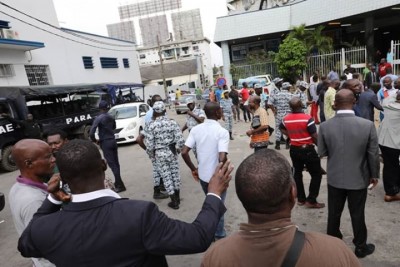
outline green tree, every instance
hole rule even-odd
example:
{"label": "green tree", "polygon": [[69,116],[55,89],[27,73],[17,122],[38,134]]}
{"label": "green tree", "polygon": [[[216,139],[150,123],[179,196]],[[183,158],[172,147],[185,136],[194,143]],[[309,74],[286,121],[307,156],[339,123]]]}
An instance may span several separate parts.
{"label": "green tree", "polygon": [[295,82],[305,68],[306,64],[307,49],[303,42],[294,37],[288,36],[279,47],[279,51],[275,57],[275,62],[278,66],[278,71],[281,76],[287,80],[291,81],[292,83]]}
{"label": "green tree", "polygon": [[301,24],[301,25],[296,27],[292,27],[291,31],[287,37],[295,38],[301,41],[305,46],[307,50],[308,55],[310,55],[314,52],[318,52],[322,53],[334,50],[333,49],[333,42],[332,38],[323,34],[324,26],[321,25],[312,30],[307,30],[305,24]]}

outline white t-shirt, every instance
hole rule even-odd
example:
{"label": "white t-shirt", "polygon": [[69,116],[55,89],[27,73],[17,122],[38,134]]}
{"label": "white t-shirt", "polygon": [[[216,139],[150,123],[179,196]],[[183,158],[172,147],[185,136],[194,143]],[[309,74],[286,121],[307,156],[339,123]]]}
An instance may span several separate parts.
{"label": "white t-shirt", "polygon": [[169,96],[171,101],[175,101],[176,99],[176,93],[170,93]]}
{"label": "white t-shirt", "polygon": [[205,182],[209,182],[219,162],[219,153],[224,152],[228,153],[229,141],[229,132],[216,121],[207,119],[203,123],[196,126],[191,130],[187,139],[185,145],[190,148],[196,147],[197,158],[198,162],[198,170],[200,179]]}

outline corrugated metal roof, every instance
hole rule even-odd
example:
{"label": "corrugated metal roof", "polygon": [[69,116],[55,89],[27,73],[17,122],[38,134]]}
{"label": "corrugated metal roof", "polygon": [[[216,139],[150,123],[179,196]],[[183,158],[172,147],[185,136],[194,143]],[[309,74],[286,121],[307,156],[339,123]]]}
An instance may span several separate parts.
{"label": "corrugated metal roof", "polygon": [[[181,61],[169,63],[165,63],[164,66],[165,78],[170,78],[187,75],[193,74],[197,74],[197,62],[196,58],[191,60]],[[140,70],[142,81],[157,80],[162,79],[161,65],[152,65],[148,66],[140,67]]]}

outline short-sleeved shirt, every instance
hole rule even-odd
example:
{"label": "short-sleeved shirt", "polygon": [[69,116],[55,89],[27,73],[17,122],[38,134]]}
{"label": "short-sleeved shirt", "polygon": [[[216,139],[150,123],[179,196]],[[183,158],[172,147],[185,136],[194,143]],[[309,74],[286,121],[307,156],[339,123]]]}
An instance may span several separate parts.
{"label": "short-sleeved shirt", "polygon": [[259,116],[260,118],[260,122],[262,127],[263,126],[268,125],[268,114],[265,109],[264,109],[260,107],[254,112],[254,116]]}
{"label": "short-sleeved shirt", "polygon": [[[192,116],[188,115],[187,114],[186,125],[187,127],[190,132],[192,128],[199,124],[199,122],[195,120]],[[196,108],[192,110],[192,114],[193,113],[197,116],[201,118],[206,118],[205,112],[202,109]]]}
{"label": "short-sleeved shirt", "polygon": [[247,101],[250,95],[249,90],[247,88],[243,88],[240,93],[242,98],[242,101],[245,102]]}
{"label": "short-sleeved shirt", "polygon": [[333,108],[336,92],[335,88],[329,87],[324,96],[324,113],[326,120],[327,120],[334,117],[335,115],[335,111]]}
{"label": "short-sleeved shirt", "polygon": [[229,141],[229,132],[219,124],[219,122],[210,119],[206,119],[205,122],[194,127],[190,132],[185,144],[187,147],[192,148],[196,147],[197,158],[198,162],[198,171],[200,179],[205,182],[209,182],[219,162],[219,153],[222,152],[228,153]]}
{"label": "short-sleeved shirt", "polygon": [[220,104],[220,105],[222,109],[224,114],[231,114],[232,112],[232,108],[233,104],[232,99],[228,98],[230,99],[221,99]]}

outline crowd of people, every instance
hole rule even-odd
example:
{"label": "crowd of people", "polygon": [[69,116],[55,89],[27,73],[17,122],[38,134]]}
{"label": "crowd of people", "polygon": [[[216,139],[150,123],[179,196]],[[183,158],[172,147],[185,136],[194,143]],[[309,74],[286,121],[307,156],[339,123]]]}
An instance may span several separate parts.
{"label": "crowd of people", "polygon": [[[309,83],[301,80],[294,85],[280,78],[274,78],[272,90],[268,91],[258,83],[251,88],[244,82],[241,89],[222,87],[210,93],[210,101],[201,109],[189,100],[185,123],[183,127],[167,116],[166,106],[159,95],[153,95],[150,104],[151,108],[145,116],[146,124],[137,141],[151,161],[154,187],[153,199],[171,198],[168,207],[177,210],[181,204],[181,182],[179,161],[180,155],[205,194],[204,203],[195,221],[188,223],[168,218],[153,202],[122,199],[117,193],[126,190],[120,175],[117,146],[114,139],[115,120],[107,114],[107,103],[100,102],[101,115],[96,118],[90,133],[92,142],[83,140],[69,140],[61,130],[46,133],[45,142],[37,139],[23,139],[14,146],[12,155],[21,173],[10,192],[10,205],[19,238],[18,249],[24,257],[31,257],[36,266],[167,266],[165,255],[200,253],[206,250],[201,266],[356,266],[361,266],[358,259],[374,253],[375,245],[369,242],[365,220],[366,193],[377,185],[380,174],[380,153],[383,161],[384,202],[400,201],[400,125],[400,79],[391,74],[391,68],[383,61],[378,74],[372,64],[364,74],[364,81],[351,66],[345,69],[343,82],[334,69],[326,77],[315,73]],[[241,224],[238,233],[226,233],[224,217],[226,196],[233,168],[228,157],[230,141],[234,140],[233,125],[240,122],[240,109],[249,128],[245,133],[254,152],[240,163],[235,175],[236,194],[248,215],[248,222]],[[325,203],[317,201],[323,174],[327,175],[328,190],[327,205],[327,234],[300,231],[291,220],[291,211],[295,205],[316,209],[325,208]],[[343,242],[340,221],[347,200],[354,236],[354,253]],[[304,189],[303,170],[309,171],[311,177],[308,192]],[[112,169],[115,182],[110,184],[104,175],[108,165]],[[289,151],[291,165],[279,151],[282,143]],[[374,108],[382,111],[377,132]],[[269,111],[275,116],[275,130],[270,126]],[[322,157],[327,157],[327,171],[320,166]],[[275,142],[274,149],[268,149],[273,133]],[[94,143],[99,144],[106,161],[102,159],[100,152]],[[93,134],[99,129],[99,141]],[[187,129],[189,134],[185,141],[183,134]]]}

